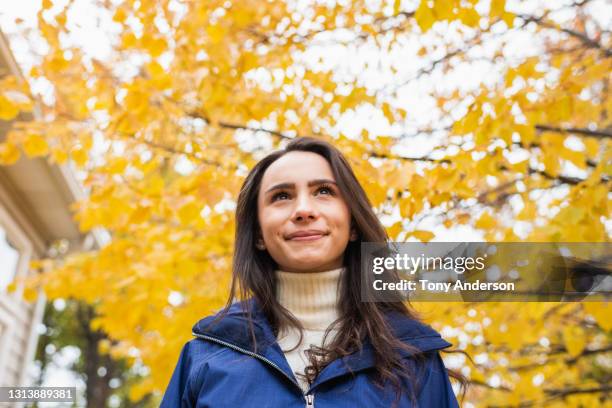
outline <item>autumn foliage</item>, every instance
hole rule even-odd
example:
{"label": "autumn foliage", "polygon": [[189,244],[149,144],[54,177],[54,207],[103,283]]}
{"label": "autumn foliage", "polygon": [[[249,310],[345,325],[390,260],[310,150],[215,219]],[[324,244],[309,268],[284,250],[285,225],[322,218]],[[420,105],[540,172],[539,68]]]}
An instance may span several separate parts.
{"label": "autumn foliage", "polygon": [[[62,8],[44,0],[37,26],[49,49],[23,81],[13,77],[0,78],[0,119],[13,122],[6,140],[0,144],[0,163],[11,166],[23,154],[62,164],[69,160],[83,174],[88,196],[73,207],[82,231],[102,228],[111,234],[111,242],[99,249],[34,263],[41,272],[29,285],[43,285],[48,297],[74,297],[96,306],[94,325],[109,334],[108,352],[142,362],[151,369],[149,377],[131,390],[134,400],[151,391],[164,391],[182,344],[191,337],[192,323],[223,305],[228,289],[234,228],[233,204],[246,171],[264,154],[299,134],[331,140],[347,156],[380,216],[399,215],[387,230],[394,241],[445,239],[444,228],[474,228],[488,241],[608,242],[610,238],[611,136],[611,34],[598,17],[603,1],[559,2],[521,2],[463,0],[350,2],[125,0],[121,2],[100,2],[100,13],[113,18],[108,37],[113,52],[103,61],[62,39],[70,34],[72,1]],[[457,355],[450,361],[473,381],[465,401],[477,406],[601,406],[610,402],[612,319],[607,303],[444,303],[416,305],[426,318],[473,361]],[[50,95],[34,94],[26,84],[40,81],[50,84]],[[33,120],[19,120],[36,105],[41,113]]]}

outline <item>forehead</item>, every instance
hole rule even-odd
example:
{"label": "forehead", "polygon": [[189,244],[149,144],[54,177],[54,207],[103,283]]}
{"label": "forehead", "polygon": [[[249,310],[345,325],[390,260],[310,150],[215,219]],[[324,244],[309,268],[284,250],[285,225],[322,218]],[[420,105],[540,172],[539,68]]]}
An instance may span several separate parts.
{"label": "forehead", "polygon": [[335,180],[331,167],[325,158],[316,153],[299,151],[294,151],[286,154],[275,161],[267,168],[263,176],[261,186],[263,191],[268,186],[283,182],[291,182],[298,183],[314,179],[327,178],[325,179]]}

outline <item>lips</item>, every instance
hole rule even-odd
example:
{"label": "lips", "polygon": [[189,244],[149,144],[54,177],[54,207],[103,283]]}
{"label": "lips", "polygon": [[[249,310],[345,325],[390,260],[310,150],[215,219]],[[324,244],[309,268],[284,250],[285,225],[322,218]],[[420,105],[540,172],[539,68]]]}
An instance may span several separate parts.
{"label": "lips", "polygon": [[290,234],[285,237],[287,240],[302,241],[307,241],[316,240],[328,234],[324,231],[318,230],[304,230],[302,231],[297,231]]}

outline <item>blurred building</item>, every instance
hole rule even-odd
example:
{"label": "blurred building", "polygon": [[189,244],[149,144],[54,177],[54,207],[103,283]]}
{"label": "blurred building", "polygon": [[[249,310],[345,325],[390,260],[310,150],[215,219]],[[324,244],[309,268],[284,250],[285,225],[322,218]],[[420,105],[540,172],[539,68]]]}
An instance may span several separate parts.
{"label": "blurred building", "polygon": [[[29,369],[34,358],[44,310],[45,300],[41,294],[34,303],[27,303],[23,297],[23,288],[20,284],[14,292],[8,293],[6,288],[14,278],[30,274],[29,262],[34,259],[52,256],[57,246],[72,251],[95,245],[97,241],[91,236],[86,237],[80,232],[76,223],[72,218],[69,206],[84,193],[68,168],[51,164],[44,158],[30,159],[23,156],[12,166],[0,166],[0,386],[25,386],[31,384]],[[0,31],[0,77],[7,75],[22,76],[14,59],[5,36]],[[0,120],[0,141],[4,140],[12,123]],[[18,119],[29,120],[34,116],[22,114]]]}

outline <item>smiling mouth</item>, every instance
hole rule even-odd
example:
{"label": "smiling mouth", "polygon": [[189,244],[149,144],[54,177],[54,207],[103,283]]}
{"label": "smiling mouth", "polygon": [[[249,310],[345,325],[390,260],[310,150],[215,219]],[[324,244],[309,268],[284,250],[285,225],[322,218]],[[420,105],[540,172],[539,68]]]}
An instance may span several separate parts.
{"label": "smiling mouth", "polygon": [[303,236],[299,236],[289,239],[289,241],[315,241],[326,236],[328,234],[312,234],[314,235]]}

